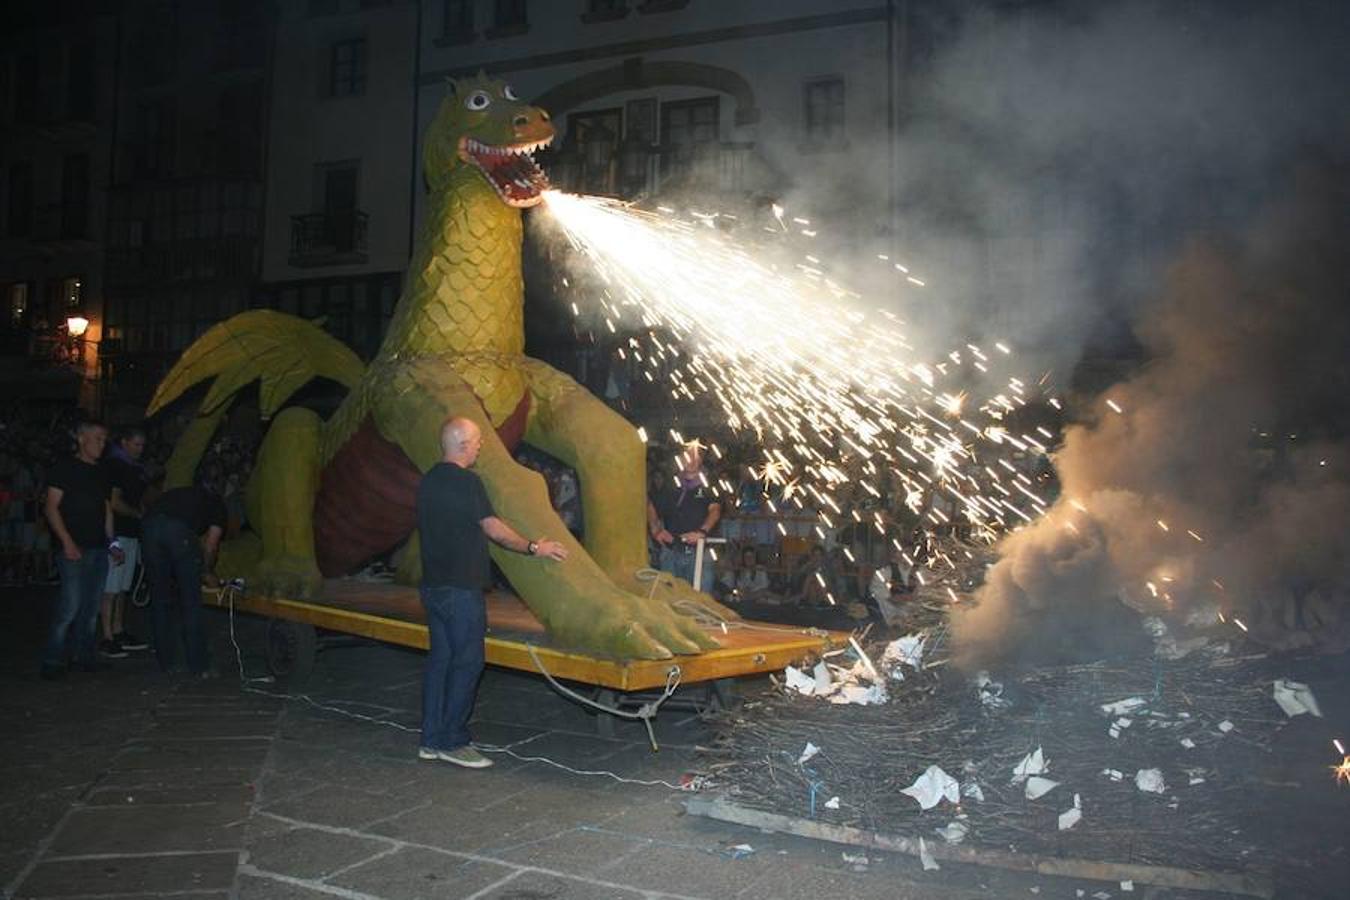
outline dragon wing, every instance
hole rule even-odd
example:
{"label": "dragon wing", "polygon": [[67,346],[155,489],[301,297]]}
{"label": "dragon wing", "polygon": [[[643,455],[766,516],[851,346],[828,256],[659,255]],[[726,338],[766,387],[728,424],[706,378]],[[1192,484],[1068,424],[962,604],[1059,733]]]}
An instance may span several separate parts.
{"label": "dragon wing", "polygon": [[153,415],[198,383],[211,377],[215,380],[197,412],[204,417],[221,409],[239,390],[261,378],[259,400],[263,419],[270,418],[297,389],[316,377],[326,377],[352,389],[364,374],[364,365],[356,354],[316,325],[291,315],[271,310],[251,310],[214,325],[188,348],[156,389],[147,409],[147,416]]}

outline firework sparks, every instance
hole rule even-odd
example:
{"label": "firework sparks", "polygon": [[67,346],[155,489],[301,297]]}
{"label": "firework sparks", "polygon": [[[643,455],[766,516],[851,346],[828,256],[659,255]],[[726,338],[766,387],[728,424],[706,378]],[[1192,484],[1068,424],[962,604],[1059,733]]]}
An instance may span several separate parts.
{"label": "firework sparks", "polygon": [[[974,344],[926,360],[919,357],[894,314],[857,309],[857,296],[831,279],[818,251],[781,270],[729,241],[711,225],[718,215],[701,211],[685,221],[664,210],[650,212],[613,200],[547,191],[547,210],[598,275],[595,292],[576,308],[605,321],[611,331],[642,335],[630,340],[630,350],[649,381],[663,380],[676,400],[714,399],[732,430],[753,433],[765,450],[755,474],[766,482],[793,486],[792,494],[811,498],[828,524],[828,510],[841,515],[840,490],[853,484],[875,497],[881,496],[883,476],[896,476],[906,498],[934,498],[926,520],[945,525],[959,517],[984,534],[1031,518],[1020,503],[1039,516],[1046,506],[1018,469],[1005,463],[1003,472],[976,462],[979,445],[997,444],[989,460],[1006,451],[1045,447],[1031,435],[1013,434],[1001,423],[1006,414],[1026,404],[1024,382],[1012,377],[1005,393],[979,400],[970,396],[968,385],[989,371],[990,357]],[[809,222],[773,208],[780,235],[814,235]],[[860,481],[845,473],[844,460],[861,463],[866,476]],[[897,264],[907,283],[921,287],[925,282]],[[943,391],[939,383],[960,377],[963,386]],[[1000,341],[994,345],[1005,356],[1012,350]]]}

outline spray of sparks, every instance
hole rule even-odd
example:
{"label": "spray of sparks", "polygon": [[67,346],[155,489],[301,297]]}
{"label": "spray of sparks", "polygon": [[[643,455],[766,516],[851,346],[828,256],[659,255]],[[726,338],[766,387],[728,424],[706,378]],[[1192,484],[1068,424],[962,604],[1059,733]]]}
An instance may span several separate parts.
{"label": "spray of sparks", "polygon": [[[992,371],[1011,350],[999,341],[989,354],[975,344],[926,357],[908,342],[903,321],[889,310],[864,311],[860,297],[832,279],[822,261],[809,253],[793,266],[775,267],[725,237],[716,226],[716,215],[693,212],[686,219],[665,208],[648,212],[616,200],[548,191],[547,210],[598,277],[594,290],[577,290],[571,309],[579,317],[590,314],[613,334],[630,336],[620,353],[635,360],[647,381],[664,385],[676,401],[713,397],[733,431],[753,433],[764,454],[756,475],[785,489],[785,502],[813,505],[828,528],[846,519],[871,522],[884,536],[885,523],[877,512],[861,518],[837,496],[847,483],[878,497],[888,477],[899,478],[908,505],[932,526],[948,525],[958,515],[990,542],[1000,531],[1043,514],[1047,507],[1027,475],[1003,458],[1011,450],[1046,452],[1036,434],[1013,434],[1004,424],[1007,414],[1026,403],[1025,383],[1012,377],[980,399],[969,395],[971,382],[998,384]],[[808,238],[815,234],[804,219],[789,220],[775,208],[778,225]],[[910,291],[925,283],[882,255]],[[924,503],[934,493],[945,496],[944,504]]]}

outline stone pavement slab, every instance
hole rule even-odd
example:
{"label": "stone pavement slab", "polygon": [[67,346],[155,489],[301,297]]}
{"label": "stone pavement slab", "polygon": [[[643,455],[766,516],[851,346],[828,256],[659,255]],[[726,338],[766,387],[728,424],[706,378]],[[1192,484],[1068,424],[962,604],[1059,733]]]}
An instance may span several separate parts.
{"label": "stone pavement slab", "polygon": [[302,879],[320,879],[368,860],[381,854],[393,851],[391,842],[336,833],[332,831],[300,827],[272,834],[266,841],[254,843],[248,852],[247,862],[256,868]]}
{"label": "stone pavement slab", "polygon": [[242,846],[242,824],[249,814],[249,803],[236,801],[173,807],[75,807],[64,821],[48,852],[57,855],[124,854],[152,852],[236,849]]}
{"label": "stone pavement slab", "polygon": [[451,855],[416,847],[402,847],[393,853],[355,867],[329,880],[332,885],[392,900],[458,900],[474,895],[517,871],[513,867]]}
{"label": "stone pavement slab", "polygon": [[34,869],[25,881],[20,896],[37,898],[134,893],[156,893],[187,890],[231,890],[239,857],[236,851],[202,854],[194,853],[90,859],[83,858],[71,859],[49,858]]}

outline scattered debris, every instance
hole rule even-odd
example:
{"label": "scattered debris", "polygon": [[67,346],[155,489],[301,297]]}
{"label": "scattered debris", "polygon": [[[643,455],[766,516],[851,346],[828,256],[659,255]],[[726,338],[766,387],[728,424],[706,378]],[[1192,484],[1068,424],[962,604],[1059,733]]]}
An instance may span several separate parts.
{"label": "scattered debris", "polygon": [[941,868],[929,851],[923,838],[919,838],[920,851],[919,853],[922,866],[925,871],[934,871]]}
{"label": "scattered debris", "polygon": [[922,809],[926,810],[935,806],[944,798],[954,805],[960,803],[960,791],[958,782],[938,766],[932,765],[910,787],[902,789],[901,793],[911,796],[917,801]]}
{"label": "scattered debris", "polygon": [[1166,790],[1165,780],[1161,771],[1155,768],[1142,769],[1137,772],[1135,778],[1135,784],[1140,791],[1161,794]]}
{"label": "scattered debris", "polygon": [[1062,831],[1066,831],[1078,824],[1082,817],[1081,802],[1080,795],[1075,793],[1073,799],[1073,806],[1068,810],[1060,814],[1058,818],[1058,830]]}
{"label": "scattered debris", "polygon": [[1050,791],[1059,785],[1059,783],[1050,779],[1039,776],[1032,776],[1027,779],[1025,786],[1025,797],[1030,800],[1037,799]]}
{"label": "scattered debris", "polygon": [[962,842],[965,838],[969,830],[969,825],[965,822],[958,819],[948,823],[945,827],[935,830],[938,835],[944,838],[945,841],[950,844],[957,844]]}
{"label": "scattered debris", "polygon": [[1048,764],[1044,757],[1042,748],[1038,746],[1036,750],[1028,754],[1014,767],[1012,783],[1018,783],[1033,775],[1038,775],[1048,771]]}
{"label": "scattered debris", "polygon": [[797,762],[799,766],[803,765],[818,754],[821,748],[814,744],[808,741],[798,758]]}
{"label": "scattered debris", "polygon": [[1310,713],[1315,716],[1321,718],[1322,712],[1313,694],[1306,684],[1285,679],[1275,680],[1273,694],[1276,702],[1287,716],[1291,718],[1301,714]]}

